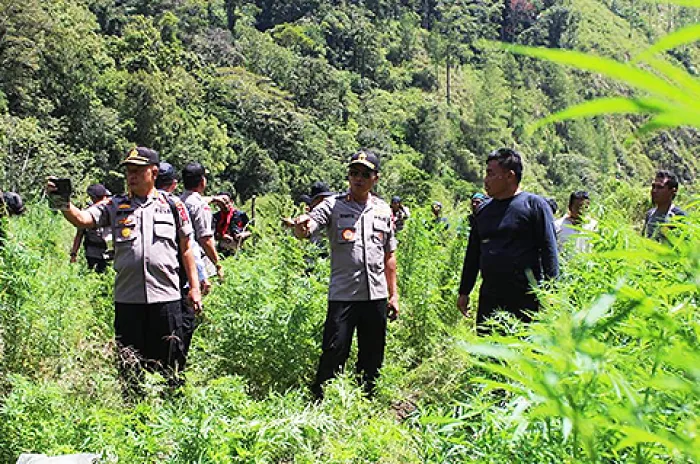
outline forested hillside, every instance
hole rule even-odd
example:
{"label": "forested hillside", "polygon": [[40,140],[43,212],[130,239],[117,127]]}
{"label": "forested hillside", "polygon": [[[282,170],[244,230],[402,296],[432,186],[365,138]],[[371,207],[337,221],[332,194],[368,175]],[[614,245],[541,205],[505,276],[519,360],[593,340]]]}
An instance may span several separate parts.
{"label": "forested hillside", "polygon": [[[523,128],[538,118],[596,96],[630,94],[631,90],[604,78],[497,50],[488,40],[580,50],[621,60],[629,59],[665,33],[698,21],[698,9],[628,0],[341,1],[129,0],[0,0],[0,187],[32,197],[40,191],[40,181],[49,172],[71,176],[80,187],[102,180],[116,193],[124,189],[117,163],[127,148],[136,144],[153,147],[178,168],[194,158],[211,168],[217,188],[234,188],[242,200],[269,192],[300,194],[314,180],[323,179],[338,188],[342,185],[344,156],[359,147],[374,148],[386,161],[382,192],[400,193],[410,201],[425,200],[436,188],[438,195],[462,198],[480,178],[485,154],[500,145],[517,146],[530,164],[525,186],[563,199],[572,188],[583,186],[598,192],[608,178],[644,180],[658,167],[672,168],[686,183],[698,176],[698,132],[684,129],[632,138],[643,117],[608,116],[557,123],[526,137]],[[665,57],[696,76],[700,54],[695,44],[672,49]]]}

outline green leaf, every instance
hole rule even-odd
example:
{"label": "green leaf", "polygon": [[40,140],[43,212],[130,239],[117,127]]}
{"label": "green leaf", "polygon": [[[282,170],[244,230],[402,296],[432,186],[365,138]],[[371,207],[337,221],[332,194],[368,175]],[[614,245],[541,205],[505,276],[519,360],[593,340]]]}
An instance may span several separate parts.
{"label": "green leaf", "polygon": [[460,343],[460,347],[465,351],[474,355],[485,356],[500,359],[512,360],[517,358],[517,355],[511,350],[503,346],[486,344],[474,344]]}
{"label": "green leaf", "polygon": [[583,322],[588,327],[595,325],[597,321],[601,319],[610,309],[616,300],[615,295],[605,294],[600,296],[594,304],[586,313]]}
{"label": "green leaf", "polygon": [[[700,82],[683,69],[665,60],[650,57],[650,58],[644,61],[656,70],[685,90],[694,94],[700,97]],[[697,99],[687,101],[691,107],[698,108]]]}
{"label": "green leaf", "polygon": [[658,376],[651,380],[647,385],[658,391],[671,391],[691,393],[695,390],[694,385],[681,378],[665,375],[661,376]]}
{"label": "green leaf", "polygon": [[671,49],[700,40],[700,24],[692,24],[667,35],[661,38],[650,47],[641,53],[636,58],[632,59],[632,63],[638,62],[664,51]]}
{"label": "green leaf", "polygon": [[653,3],[675,4],[681,6],[700,8],[700,0],[645,0],[646,2]]}
{"label": "green leaf", "polygon": [[636,113],[657,112],[669,107],[669,105],[657,100],[651,99],[634,99],[619,97],[613,97],[611,98],[602,98],[572,106],[554,114],[536,121],[526,129],[526,133],[530,135],[538,129],[548,124],[565,120],[609,114],[618,113]]}
{"label": "green leaf", "polygon": [[656,75],[627,64],[620,63],[612,59],[595,56],[576,51],[523,46],[500,43],[496,43],[504,50],[519,54],[570,66],[580,69],[599,73],[625,83],[629,85],[675,101],[684,104],[688,103],[688,96]]}
{"label": "green leaf", "polygon": [[674,127],[689,126],[700,127],[700,113],[695,113],[689,112],[679,111],[675,113],[664,113],[657,116],[640,128],[638,132],[642,135],[659,129],[676,128]]}
{"label": "green leaf", "polygon": [[619,430],[627,436],[617,444],[616,450],[620,450],[641,443],[657,443],[671,449],[678,449],[677,445],[671,440],[660,435],[649,431],[632,426],[624,426]]}
{"label": "green leaf", "polygon": [[484,390],[489,391],[501,389],[512,392],[518,394],[524,395],[528,395],[530,393],[526,388],[519,385],[496,381],[484,378],[485,377],[477,377],[470,379],[471,383],[483,384],[486,388]]}

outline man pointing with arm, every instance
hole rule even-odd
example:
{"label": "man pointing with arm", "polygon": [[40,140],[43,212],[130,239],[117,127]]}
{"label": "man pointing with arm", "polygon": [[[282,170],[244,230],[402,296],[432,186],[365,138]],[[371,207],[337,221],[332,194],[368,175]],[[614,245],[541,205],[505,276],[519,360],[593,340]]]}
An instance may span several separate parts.
{"label": "man pointing with arm", "polygon": [[396,242],[391,221],[391,209],[386,203],[371,192],[379,179],[379,159],[373,152],[361,151],[352,155],[348,168],[349,191],[345,193],[329,196],[310,212],[295,219],[295,235],[299,238],[307,238],[319,227],[327,228],[331,249],[331,276],[327,316],[324,328],[322,354],[312,391],[318,398],[322,397],[323,384],[342,370],[349,355],[354,329],[358,334],[358,358],[356,370],[361,376],[363,387],[368,394],[372,394],[383,361],[386,335],[387,319],[396,319],[399,311],[395,250]]}

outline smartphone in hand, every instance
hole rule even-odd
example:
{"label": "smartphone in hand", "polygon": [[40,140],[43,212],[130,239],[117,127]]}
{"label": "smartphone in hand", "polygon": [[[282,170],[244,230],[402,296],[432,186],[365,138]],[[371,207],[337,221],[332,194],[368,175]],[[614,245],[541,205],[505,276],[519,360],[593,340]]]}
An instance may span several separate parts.
{"label": "smartphone in hand", "polygon": [[64,210],[68,208],[72,192],[72,184],[70,178],[51,178],[50,181],[56,186],[56,190],[52,192],[48,195],[50,206],[53,210]]}

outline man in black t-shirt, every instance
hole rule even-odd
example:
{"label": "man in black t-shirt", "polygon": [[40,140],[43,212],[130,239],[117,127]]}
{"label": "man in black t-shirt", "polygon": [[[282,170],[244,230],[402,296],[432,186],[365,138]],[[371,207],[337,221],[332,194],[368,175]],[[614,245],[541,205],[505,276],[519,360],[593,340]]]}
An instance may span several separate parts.
{"label": "man in black t-shirt", "polygon": [[557,277],[559,270],[556,238],[551,208],[542,197],[520,190],[519,186],[522,175],[522,160],[519,153],[512,149],[502,148],[491,153],[488,158],[484,182],[486,191],[492,199],[476,212],[468,243],[459,290],[458,307],[466,317],[469,311],[469,295],[476,282],[477,274],[481,272],[483,282],[480,291],[476,322],[480,334],[486,332],[482,324],[498,309],[504,310],[527,322],[531,320],[529,312],[539,310],[539,303],[531,288],[533,283]]}

